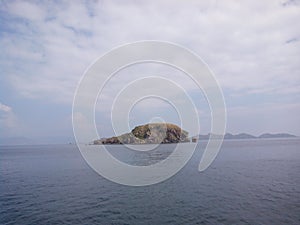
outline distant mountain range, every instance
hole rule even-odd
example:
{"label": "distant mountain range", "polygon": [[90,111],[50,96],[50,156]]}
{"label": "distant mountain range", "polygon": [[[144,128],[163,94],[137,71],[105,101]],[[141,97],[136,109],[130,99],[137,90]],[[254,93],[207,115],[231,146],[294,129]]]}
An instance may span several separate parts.
{"label": "distant mountain range", "polygon": [[[251,135],[246,133],[242,133],[236,134],[226,133],[224,137],[224,139],[255,139],[274,138],[294,138],[298,136],[286,133],[277,133],[273,134],[269,133],[265,133],[258,136]],[[210,134],[194,136],[193,138],[195,138],[199,140],[208,140],[211,135],[212,137],[212,139],[217,139],[222,138],[222,135],[218,135],[209,133]]]}

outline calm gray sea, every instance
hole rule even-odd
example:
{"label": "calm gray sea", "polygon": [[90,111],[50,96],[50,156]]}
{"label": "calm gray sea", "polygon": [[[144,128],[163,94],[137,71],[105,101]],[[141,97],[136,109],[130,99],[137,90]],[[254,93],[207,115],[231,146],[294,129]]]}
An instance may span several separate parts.
{"label": "calm gray sea", "polygon": [[[163,183],[145,187],[129,187],[113,183],[96,174],[84,161],[75,145],[19,146],[0,146],[0,224],[174,224],[300,224],[300,139],[270,139],[268,140],[230,140],[224,142],[220,153],[215,161],[206,171],[199,173],[197,167],[206,142],[200,142],[194,156],[184,168],[177,174]],[[132,164],[149,164],[165,158],[173,149],[174,145],[163,145],[156,151],[148,153],[134,154],[121,146],[110,146],[110,152],[116,156]]]}

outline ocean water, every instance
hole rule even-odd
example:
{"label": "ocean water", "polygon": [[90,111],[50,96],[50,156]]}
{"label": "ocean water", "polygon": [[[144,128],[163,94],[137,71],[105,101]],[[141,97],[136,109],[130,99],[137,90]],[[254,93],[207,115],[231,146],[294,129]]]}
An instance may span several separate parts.
{"label": "ocean water", "polygon": [[[75,145],[11,146],[0,146],[0,224],[174,224],[300,224],[300,139],[270,139],[268,140],[229,140],[224,142],[221,150],[215,161],[206,171],[199,173],[197,169],[206,142],[200,142],[193,157],[181,171],[171,178],[159,184],[143,187],[132,187],[120,185],[107,180],[96,173],[86,164]],[[154,152],[136,155],[125,150],[123,146],[108,146],[111,153],[129,163],[139,165],[144,165],[158,161],[166,157],[173,149],[174,145],[162,145],[159,150],[161,154]]]}

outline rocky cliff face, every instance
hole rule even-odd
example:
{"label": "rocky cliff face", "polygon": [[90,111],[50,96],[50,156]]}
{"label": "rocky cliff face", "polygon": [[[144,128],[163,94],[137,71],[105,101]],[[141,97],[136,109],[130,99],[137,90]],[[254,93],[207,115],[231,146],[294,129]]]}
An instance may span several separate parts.
{"label": "rocky cliff face", "polygon": [[105,138],[99,140],[95,140],[93,144],[150,144],[171,143],[188,142],[190,141],[188,137],[188,132],[173,124],[165,123],[151,123],[145,125],[137,126],[129,133],[124,134],[117,137]]}

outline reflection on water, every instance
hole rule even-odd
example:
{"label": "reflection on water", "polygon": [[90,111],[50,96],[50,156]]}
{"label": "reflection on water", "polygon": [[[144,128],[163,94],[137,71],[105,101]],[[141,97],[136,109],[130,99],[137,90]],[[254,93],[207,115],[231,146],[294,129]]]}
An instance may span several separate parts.
{"label": "reflection on water", "polygon": [[[119,151],[119,147],[113,146],[106,146],[106,147],[110,153],[111,154],[118,159],[131,165],[144,166],[154,164],[158,162],[167,158],[174,150],[176,146],[176,144],[165,144],[159,146],[152,150],[148,151],[140,151],[132,150],[128,148],[123,148],[123,151]],[[143,144],[138,147],[143,148]],[[185,145],[187,144],[183,144],[181,145]]]}

